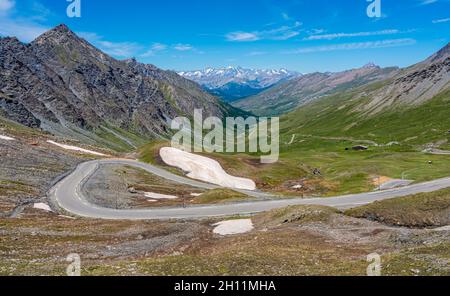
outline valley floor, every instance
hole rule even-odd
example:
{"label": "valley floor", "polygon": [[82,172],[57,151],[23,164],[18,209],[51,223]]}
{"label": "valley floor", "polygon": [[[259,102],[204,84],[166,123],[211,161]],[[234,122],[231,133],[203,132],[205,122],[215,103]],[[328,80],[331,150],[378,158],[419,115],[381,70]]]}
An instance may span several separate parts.
{"label": "valley floor", "polygon": [[[33,203],[46,202],[45,194],[57,177],[71,170],[75,165],[88,159],[74,152],[66,151],[46,144],[46,135],[32,134],[27,130],[13,134],[6,128],[5,132],[18,140],[0,143],[2,154],[1,170],[0,267],[0,275],[64,275],[68,264],[66,257],[74,252],[81,256],[82,275],[366,275],[368,254],[377,253],[382,257],[383,275],[450,275],[450,232],[439,227],[449,224],[450,191],[446,190],[426,197],[434,201],[439,199],[439,208],[434,208],[420,202],[424,198],[410,197],[396,205],[382,203],[343,213],[328,207],[299,206],[278,210],[249,217],[255,228],[249,232],[230,236],[222,236],[214,233],[214,224],[223,220],[242,218],[232,217],[216,219],[164,221],[109,221],[68,217],[34,208]],[[176,186],[156,177],[128,167],[105,167],[90,183],[92,201],[104,206],[115,208],[140,207],[147,202],[142,193],[149,192],[190,197],[189,202],[196,203],[225,202],[243,197],[233,192],[205,192],[206,196],[192,196],[193,188]],[[181,201],[163,200],[154,204],[163,206]],[[418,221],[418,217],[424,217],[425,221]],[[399,211],[388,211],[393,207]],[[114,181],[125,180],[122,184]]]}

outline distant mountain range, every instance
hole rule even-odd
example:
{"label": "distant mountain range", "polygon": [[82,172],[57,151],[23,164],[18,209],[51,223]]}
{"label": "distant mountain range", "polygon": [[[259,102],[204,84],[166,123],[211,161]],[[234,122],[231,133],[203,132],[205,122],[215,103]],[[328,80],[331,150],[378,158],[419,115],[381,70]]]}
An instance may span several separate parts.
{"label": "distant mountain range", "polygon": [[242,99],[233,103],[234,106],[246,110],[250,110],[254,113],[260,115],[277,115],[292,111],[310,102],[325,96],[344,91],[376,81],[380,81],[393,76],[399,72],[400,68],[382,68],[372,63],[370,63],[360,68],[340,72],[314,73],[300,76],[285,82],[280,83],[256,95]]}
{"label": "distant mountain range", "polygon": [[212,94],[220,97],[227,101],[232,101],[257,94],[283,81],[285,81],[302,75],[300,73],[283,69],[276,70],[274,69],[246,69],[239,67],[228,67],[219,69],[209,68],[202,70],[183,72],[179,72],[178,74],[199,84]]}
{"label": "distant mountain range", "polygon": [[175,117],[182,115],[192,116],[194,108],[203,108],[205,114],[222,117],[238,111],[202,90],[197,84],[178,75],[174,72],[160,70],[155,66],[141,64],[134,60],[119,61],[109,56],[79,37],[63,24],[45,33],[29,44],[20,43],[16,38],[0,38],[0,116],[8,118],[27,126],[40,128],[57,135],[75,138],[88,143],[100,143],[117,150],[124,150],[133,148],[147,139],[161,137],[170,134],[169,121]]}

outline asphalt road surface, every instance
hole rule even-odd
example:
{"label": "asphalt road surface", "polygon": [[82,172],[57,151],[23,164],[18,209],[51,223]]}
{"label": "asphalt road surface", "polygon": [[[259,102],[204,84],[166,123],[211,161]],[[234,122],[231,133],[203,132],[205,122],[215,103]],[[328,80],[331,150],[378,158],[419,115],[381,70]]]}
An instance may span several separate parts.
{"label": "asphalt road surface", "polygon": [[131,160],[115,159],[105,159],[92,161],[80,164],[75,171],[55,185],[49,192],[49,197],[60,207],[70,213],[81,217],[116,220],[155,220],[200,218],[224,216],[252,214],[295,205],[320,205],[334,207],[340,209],[346,209],[368,204],[376,201],[394,198],[424,192],[431,192],[450,187],[450,178],[446,178],[400,188],[388,190],[326,198],[310,198],[306,199],[298,198],[287,199],[256,191],[239,191],[260,199],[256,201],[217,205],[194,206],[185,208],[180,207],[122,210],[104,208],[88,203],[81,193],[81,188],[101,164],[108,164],[127,165],[143,169],[153,174],[172,181],[204,189],[214,189],[220,187],[215,185],[207,184],[176,175],[146,163]]}

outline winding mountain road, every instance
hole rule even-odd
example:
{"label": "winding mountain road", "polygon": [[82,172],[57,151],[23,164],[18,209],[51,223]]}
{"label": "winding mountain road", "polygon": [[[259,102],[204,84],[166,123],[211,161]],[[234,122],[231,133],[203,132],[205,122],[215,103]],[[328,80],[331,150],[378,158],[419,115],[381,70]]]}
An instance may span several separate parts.
{"label": "winding mountain road", "polygon": [[303,199],[299,198],[285,199],[265,193],[256,191],[239,191],[261,200],[230,204],[184,207],[120,210],[104,208],[89,203],[82,193],[81,189],[85,183],[94,173],[99,165],[106,164],[127,165],[139,168],[163,178],[179,183],[205,189],[214,189],[220,186],[203,183],[173,174],[155,166],[137,161],[121,159],[105,159],[103,160],[96,160],[80,164],[73,172],[58,183],[49,192],[49,197],[60,207],[70,213],[82,217],[115,220],[153,220],[198,218],[252,214],[295,205],[321,205],[344,209],[365,205],[376,201],[394,198],[424,192],[431,192],[450,187],[450,178],[446,178],[396,189],[326,198],[315,198]]}

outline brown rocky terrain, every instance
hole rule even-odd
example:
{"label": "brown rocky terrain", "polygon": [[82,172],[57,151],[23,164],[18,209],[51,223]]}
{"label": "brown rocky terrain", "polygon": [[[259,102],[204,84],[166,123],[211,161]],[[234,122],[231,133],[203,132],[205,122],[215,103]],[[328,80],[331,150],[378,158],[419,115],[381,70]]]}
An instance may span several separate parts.
{"label": "brown rocky terrain", "polygon": [[368,266],[367,255],[378,252],[382,259],[382,275],[449,275],[448,249],[450,244],[449,231],[397,228],[366,220],[348,217],[331,209],[320,207],[294,207],[275,211],[252,217],[255,229],[248,233],[224,237],[212,233],[216,219],[184,221],[111,221],[68,218],[28,208],[19,217],[12,219],[0,219],[0,275],[64,275],[68,264],[65,259],[70,253],[80,254],[82,275],[359,275],[364,276]]}
{"label": "brown rocky terrain", "polygon": [[79,139],[89,143],[102,143],[113,148],[124,147],[133,148],[147,139],[161,137],[169,133],[168,122],[175,117],[193,113],[194,108],[202,108],[207,115],[215,115],[220,117],[235,111],[232,107],[222,103],[216,98],[202,91],[198,85],[172,72],[161,70],[151,65],[140,64],[134,60],[119,61],[107,55],[79,37],[63,24],[45,33],[29,44],[23,44],[15,38],[0,38],[0,112],[8,118],[30,127],[38,127],[55,134]]}
{"label": "brown rocky terrain", "polygon": [[382,87],[375,90],[363,93],[362,96],[370,98],[369,102],[360,107],[364,111],[372,113],[377,113],[387,108],[393,108],[405,106],[417,106],[430,100],[439,94],[446,91],[450,88],[450,43],[439,51],[424,61],[403,70],[390,80],[387,81]]}
{"label": "brown rocky terrain", "polygon": [[89,156],[68,152],[47,143],[47,139],[54,139],[51,136],[29,128],[22,127],[17,124],[7,120],[0,118],[0,134],[6,134],[15,138],[13,141],[0,141],[0,216],[5,217],[9,217],[17,215],[23,208],[37,202],[45,202],[47,192],[59,178],[72,170],[80,163],[91,159]]}

